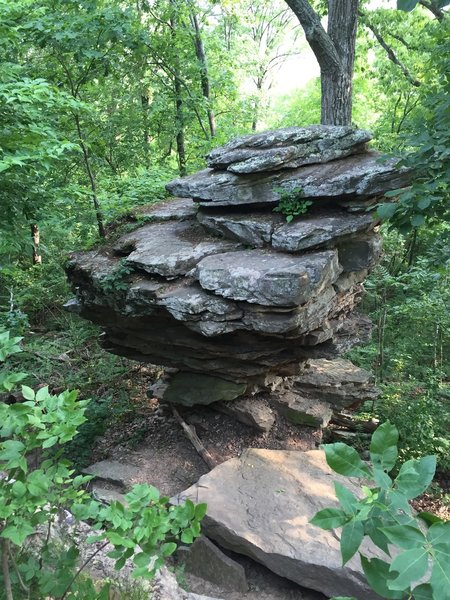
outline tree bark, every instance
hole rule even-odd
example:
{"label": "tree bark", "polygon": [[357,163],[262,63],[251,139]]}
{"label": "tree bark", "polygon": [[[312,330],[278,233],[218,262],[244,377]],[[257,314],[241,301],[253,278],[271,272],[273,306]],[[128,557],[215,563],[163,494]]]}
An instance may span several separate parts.
{"label": "tree bark", "polygon": [[92,169],[87,145],[85,143],[81,128],[80,118],[78,114],[75,114],[75,121],[80,145],[82,152],[86,170],[89,179],[91,190],[91,195],[95,212],[99,234],[101,238],[106,238],[106,233],[104,225],[103,215],[101,210],[97,195],[96,181],[93,169]]}
{"label": "tree bark", "polygon": [[42,264],[42,257],[40,254],[39,246],[40,244],[40,237],[39,226],[36,224],[31,224],[30,226],[31,230],[31,234],[33,247],[32,256],[32,265]]}
{"label": "tree bark", "polygon": [[191,7],[190,17],[191,23],[194,33],[194,43],[196,55],[199,64],[200,72],[200,79],[202,94],[205,99],[207,106],[207,113],[210,133],[211,137],[215,137],[216,133],[216,127],[214,111],[211,106],[210,84],[209,77],[208,66],[206,54],[197,17],[194,11],[193,7]]}
{"label": "tree bark", "polygon": [[185,144],[184,125],[184,111],[182,93],[182,83],[180,77],[180,66],[176,48],[176,35],[177,23],[176,6],[173,0],[171,1],[173,10],[172,16],[170,19],[171,33],[175,54],[173,71],[174,79],[175,120],[176,128],[176,142],[178,163],[180,176],[184,177],[187,173]]}
{"label": "tree bark", "polygon": [[358,10],[359,0],[329,0],[328,23],[327,32],[323,27],[317,14],[307,0],[285,0],[299,20],[305,33],[306,38],[318,61],[321,73],[321,123],[329,125],[352,125],[352,82],[354,65]]}

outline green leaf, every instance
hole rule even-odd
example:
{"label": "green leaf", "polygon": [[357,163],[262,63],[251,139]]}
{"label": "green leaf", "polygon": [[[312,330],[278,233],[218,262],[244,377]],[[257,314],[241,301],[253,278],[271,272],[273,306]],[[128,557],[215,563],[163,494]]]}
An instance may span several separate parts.
{"label": "green leaf", "polygon": [[417,513],[417,517],[424,521],[428,526],[431,526],[436,523],[441,523],[442,519],[431,513],[424,511]]}
{"label": "green leaf", "polygon": [[396,463],[397,457],[398,431],[396,427],[388,421],[387,421],[376,429],[371,438],[370,451],[371,460],[375,467],[377,467],[388,472],[392,470]]}
{"label": "green leaf", "polygon": [[130,539],[124,537],[113,531],[108,531],[106,534],[106,538],[115,546],[122,546],[128,548],[133,548],[135,547],[135,543]]}
{"label": "green leaf", "polygon": [[425,216],[420,214],[416,214],[411,217],[411,223],[413,227],[418,227],[424,224],[425,222]]}
{"label": "green leaf", "polygon": [[414,600],[434,600],[433,595],[433,591],[431,585],[427,583],[419,585],[412,590]]}
{"label": "green leaf", "polygon": [[388,527],[383,527],[381,530],[391,543],[403,549],[412,549],[425,544],[426,540],[420,529],[407,525],[396,525]]}
{"label": "green leaf", "polygon": [[388,582],[392,579],[392,575],[389,571],[389,564],[379,559],[375,558],[370,560],[360,554],[361,562],[367,581],[372,589],[381,596],[389,600],[402,600],[404,596],[403,592],[389,589]]}
{"label": "green leaf", "polygon": [[412,499],[423,493],[428,487],[433,479],[436,468],[436,457],[430,455],[417,460],[416,458],[408,461],[403,464],[395,481],[398,490],[408,499]]}
{"label": "green leaf", "polygon": [[195,506],[195,518],[199,521],[203,519],[207,512],[207,504],[205,503],[200,503]]}
{"label": "green leaf", "polygon": [[434,598],[440,600],[450,600],[450,553],[448,550],[448,545],[443,546],[438,546],[433,548],[433,567],[430,582],[433,589]]}
{"label": "green leaf", "polygon": [[58,436],[52,436],[48,438],[44,440],[44,441],[42,444],[42,448],[49,448],[55,445],[58,441]]}
{"label": "green leaf", "polygon": [[35,394],[33,390],[29,387],[24,385],[21,386],[22,394],[26,400],[31,400],[31,401],[35,400]]}
{"label": "green leaf", "polygon": [[14,496],[19,497],[23,497],[26,493],[26,487],[24,483],[20,481],[15,481],[13,485],[12,486],[12,492]]}
{"label": "green leaf", "polygon": [[442,522],[433,524],[428,531],[428,538],[430,542],[434,545],[442,545],[442,544],[450,546],[450,521]]}
{"label": "green leaf", "polygon": [[339,501],[342,508],[346,514],[351,515],[356,514],[357,510],[358,501],[351,491],[344,486],[338,482],[334,482],[335,493],[337,498]]}
{"label": "green leaf", "polygon": [[428,566],[428,557],[427,550],[422,547],[417,549],[417,547],[406,551],[396,556],[392,562],[390,568],[390,572],[397,572],[398,576],[392,581],[388,581],[388,587],[393,590],[405,590],[410,586],[412,582],[420,580],[422,576],[426,573]]}
{"label": "green leaf", "polygon": [[370,472],[368,468],[359,456],[355,449],[343,443],[340,442],[332,444],[327,444],[323,446],[325,452],[328,465],[336,472],[342,475],[353,477],[370,477]]}
{"label": "green leaf", "polygon": [[341,536],[340,545],[341,553],[343,560],[343,566],[352,558],[359,548],[364,537],[364,525],[362,521],[352,520],[343,527]]}
{"label": "green leaf", "polygon": [[166,558],[171,555],[175,552],[177,548],[177,544],[173,542],[169,542],[169,543],[162,544],[160,549],[162,556]]}
{"label": "green leaf", "polygon": [[22,545],[28,536],[34,533],[34,529],[29,523],[23,522],[19,524],[15,524],[7,525],[0,534],[0,537],[6,538],[8,539],[18,546],[22,546]]}
{"label": "green leaf", "polygon": [[397,209],[397,205],[394,203],[384,203],[377,206],[377,214],[381,219],[385,219],[386,220],[391,218],[395,213]]}
{"label": "green leaf", "polygon": [[324,509],[316,513],[310,521],[310,523],[319,527],[326,530],[340,527],[345,524],[348,520],[348,516],[342,510],[335,508],[327,508],[329,509]]}

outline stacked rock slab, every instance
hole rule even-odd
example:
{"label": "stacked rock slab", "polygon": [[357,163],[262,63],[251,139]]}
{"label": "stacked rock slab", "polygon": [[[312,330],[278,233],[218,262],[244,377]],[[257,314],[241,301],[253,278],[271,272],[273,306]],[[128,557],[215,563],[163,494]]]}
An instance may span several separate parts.
{"label": "stacked rock slab", "polygon": [[[289,382],[290,392],[302,396],[301,378],[308,360],[332,359],[361,335],[352,312],[362,293],[362,282],[380,257],[380,241],[376,219],[367,210],[384,192],[408,185],[408,171],[395,168],[395,159],[383,160],[365,147],[371,134],[348,127],[314,126],[303,128],[290,128],[243,137],[211,152],[207,159],[209,169],[171,182],[166,188],[178,197],[155,206],[141,207],[135,218],[145,224],[122,236],[110,247],[73,255],[67,270],[77,296],[73,305],[84,317],[103,327],[103,345],[112,352],[146,362],[179,369],[162,388],[164,399],[185,404],[224,402],[275,386],[275,382]],[[308,213],[290,223],[275,209],[281,198],[312,200]]]}

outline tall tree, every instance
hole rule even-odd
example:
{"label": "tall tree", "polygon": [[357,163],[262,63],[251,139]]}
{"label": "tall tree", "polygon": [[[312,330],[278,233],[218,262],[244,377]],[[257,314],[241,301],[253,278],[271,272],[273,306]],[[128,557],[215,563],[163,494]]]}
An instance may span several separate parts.
{"label": "tall tree", "polygon": [[328,0],[328,20],[327,31],[322,25],[319,15],[307,0],[285,0],[299,20],[305,33],[306,38],[318,61],[321,73],[321,124],[350,125],[352,121],[352,81],[354,65],[358,10],[359,0]]}

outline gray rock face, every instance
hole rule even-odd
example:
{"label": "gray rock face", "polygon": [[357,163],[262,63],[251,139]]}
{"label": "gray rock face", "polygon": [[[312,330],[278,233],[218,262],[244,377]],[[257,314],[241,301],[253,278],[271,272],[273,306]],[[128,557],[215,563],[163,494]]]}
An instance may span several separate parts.
{"label": "gray rock face", "polygon": [[311,199],[364,197],[380,195],[389,190],[408,186],[410,173],[406,168],[396,169],[397,159],[391,159],[381,162],[381,155],[375,152],[369,152],[318,165],[309,165],[292,169],[288,169],[274,173],[239,175],[224,171],[204,170],[194,175],[174,180],[166,186],[170,193],[190,197],[204,206],[227,206],[275,204],[281,199],[281,194],[300,193],[302,197]]}
{"label": "gray rock face", "polygon": [[160,202],[138,207],[132,211],[132,215],[136,218],[142,218],[154,221],[172,221],[170,220],[182,221],[195,218],[197,211],[197,207],[190,198],[170,198],[170,199]]}
{"label": "gray rock face", "polygon": [[380,391],[372,385],[370,374],[363,369],[357,367],[347,360],[341,359],[330,360],[324,359],[316,360],[309,360],[301,374],[295,378],[294,387],[307,396],[327,401],[336,409],[348,408],[353,405],[358,405],[367,400],[376,399]]}
{"label": "gray rock face", "polygon": [[126,263],[136,269],[170,278],[185,274],[195,266],[200,259],[210,254],[236,249],[237,245],[231,242],[223,241],[207,237],[198,227],[189,223],[168,222],[168,223],[149,224],[129,234],[124,235],[115,245],[114,249],[117,254],[127,254]]}
{"label": "gray rock face", "polygon": [[315,216],[307,216],[290,224],[285,225],[276,229],[272,237],[272,246],[276,249],[291,252],[297,252],[326,244],[332,240],[334,241],[351,234],[367,231],[373,228],[374,220],[370,214],[362,214],[349,216],[347,213],[334,211],[327,214]]}
{"label": "gray rock face", "polygon": [[256,247],[262,247],[271,242],[272,237],[272,233],[276,224],[280,224],[282,220],[281,216],[270,213],[250,214],[218,214],[199,210],[197,214],[197,219],[207,230],[216,235],[222,236],[228,239],[234,239],[244,244]]}
{"label": "gray rock face", "polygon": [[280,413],[284,415],[287,420],[292,423],[298,425],[304,425],[323,428],[327,426],[331,419],[333,411],[329,403],[324,402],[317,398],[313,399],[303,397],[291,391],[284,393],[278,394],[274,396],[274,401]]}
{"label": "gray rock face", "polygon": [[231,402],[221,403],[216,403],[213,407],[217,410],[233,417],[240,422],[264,433],[268,433],[272,427],[275,421],[275,416],[273,411],[270,407],[267,402],[257,397],[250,397],[240,398]]}
{"label": "gray rock face", "polygon": [[95,478],[115,484],[122,488],[127,489],[131,487],[135,483],[139,481],[140,469],[134,465],[108,460],[103,460],[92,465],[83,470],[84,473],[95,476]]}
{"label": "gray rock face", "polygon": [[297,306],[303,304],[314,295],[318,294],[328,285],[332,284],[338,277],[340,269],[335,252],[327,251],[299,257],[286,254],[264,252],[259,249],[220,254],[203,259],[197,266],[195,274],[203,288],[227,298],[270,306]]}
{"label": "gray rock face", "polygon": [[[313,126],[306,128],[293,128],[249,136],[212,151],[208,160],[213,168],[173,182],[167,186],[181,197],[137,209],[134,218],[147,218],[151,222],[120,238],[113,247],[73,255],[67,270],[77,298],[69,307],[103,328],[102,345],[110,352],[181,371],[161,392],[164,399],[185,404],[227,402],[246,394],[269,389],[260,383],[267,377],[287,378],[299,414],[301,398],[310,405],[322,400],[340,408],[373,396],[370,383],[351,382],[351,373],[332,362],[325,364],[332,377],[343,377],[340,385],[307,381],[314,369],[303,365],[310,359],[333,359],[356,343],[368,339],[370,327],[360,328],[351,316],[363,293],[362,281],[380,258],[380,240],[375,219],[364,208],[377,202],[377,194],[409,184],[409,172],[395,168],[396,159],[380,162],[378,154],[364,150],[370,135],[350,128]],[[290,196],[315,200],[307,214],[287,224],[284,215],[272,211],[277,202]],[[323,426],[327,418],[324,412],[314,422]],[[246,413],[236,405],[235,415]],[[284,408],[289,412],[294,406],[288,402]]]}
{"label": "gray rock face", "polygon": [[369,132],[346,127],[314,125],[305,128],[293,127],[241,137],[233,140],[224,146],[211,151],[207,157],[208,166],[217,169],[227,169],[235,173],[249,173],[278,170],[282,168],[294,168],[302,165],[314,163],[322,163],[353,154],[364,149],[365,145],[372,137]]}
{"label": "gray rock face", "polygon": [[[301,585],[321,592],[328,596],[352,596],[366,600],[378,600],[378,596],[368,588],[357,555],[343,568],[339,545],[339,533],[335,531],[325,531],[308,523],[314,514],[321,509],[336,505],[333,481],[339,481],[354,493],[358,495],[358,488],[347,480],[331,472],[326,463],[323,452],[319,450],[306,452],[248,449],[239,458],[228,460],[200,479],[198,483],[179,496],[181,500],[187,496],[198,502],[206,502],[208,506],[207,516],[203,522],[203,530],[206,535],[224,547],[251,557],[276,573]],[[362,552],[369,557],[381,555],[371,544],[363,543]]]}
{"label": "gray rock face", "polygon": [[188,548],[179,548],[178,555],[182,549],[182,560],[185,566],[186,572],[194,575],[221,587],[223,590],[235,591],[244,593],[249,590],[244,568],[235,561],[226,555],[214,544],[207,537],[201,536]]}
{"label": "gray rock face", "polygon": [[208,405],[214,402],[232,400],[245,393],[248,386],[244,383],[237,383],[213,376],[193,373],[185,373],[181,372],[174,375],[169,381],[163,396],[163,400],[174,404],[180,404],[186,406],[192,406],[198,404]]}

